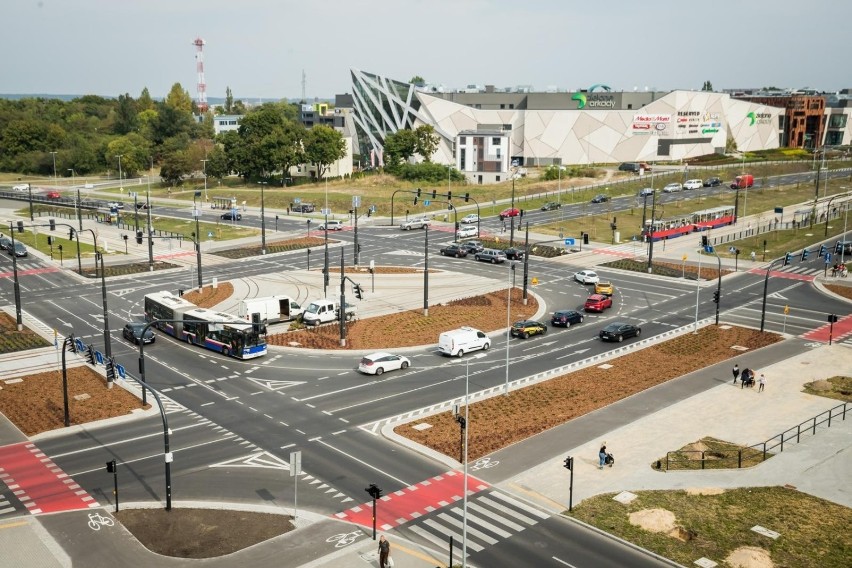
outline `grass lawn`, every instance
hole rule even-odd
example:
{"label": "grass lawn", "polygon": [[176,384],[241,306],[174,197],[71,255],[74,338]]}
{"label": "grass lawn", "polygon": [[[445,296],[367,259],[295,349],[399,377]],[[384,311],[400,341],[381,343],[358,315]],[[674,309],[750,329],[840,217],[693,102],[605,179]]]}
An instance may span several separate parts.
{"label": "grass lawn", "polygon": [[4,312],[0,312],[0,354],[3,354],[37,348],[51,345],[39,335],[33,332],[25,327],[21,332],[17,331],[16,319]]}

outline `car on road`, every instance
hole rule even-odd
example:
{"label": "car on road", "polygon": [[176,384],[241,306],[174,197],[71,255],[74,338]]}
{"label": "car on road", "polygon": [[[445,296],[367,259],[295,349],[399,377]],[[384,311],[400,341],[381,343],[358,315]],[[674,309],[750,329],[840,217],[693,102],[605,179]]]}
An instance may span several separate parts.
{"label": "car on road", "polygon": [[547,202],[539,209],[542,211],[550,211],[561,208],[561,203],[555,202],[549,201],[551,202]]}
{"label": "car on road", "polygon": [[139,209],[148,209],[148,203],[144,202],[137,202],[136,204],[136,208]]}
{"label": "car on road", "polygon": [[470,254],[474,254],[481,251],[485,248],[483,244],[479,241],[471,240],[472,241],[467,241],[461,244],[460,247],[466,250]]}
{"label": "car on road", "polygon": [[525,254],[523,250],[512,247],[505,249],[504,253],[508,260],[523,260]]}
{"label": "car on road", "polygon": [[400,369],[407,369],[410,365],[410,360],[404,356],[383,352],[377,352],[364,356],[360,361],[358,367],[359,371],[366,374],[381,375],[385,372]]}
{"label": "car on road", "polygon": [[124,209],[125,206],[123,202],[115,201],[108,203],[108,207],[111,209]]}
{"label": "car on road", "polygon": [[241,220],[241,213],[227,212],[219,216],[223,220],[228,220],[232,221],[236,220],[237,221]]}
{"label": "car on road", "polygon": [[541,322],[530,320],[524,320],[513,323],[510,333],[514,337],[520,337],[525,339],[533,335],[545,335],[547,331],[547,326]]}
{"label": "car on road", "polygon": [[439,335],[438,350],[441,353],[453,357],[463,357],[465,353],[476,350],[488,350],[490,346],[490,340],[487,334],[480,330],[468,326],[464,326],[458,329],[444,332]]}
{"label": "car on road", "polygon": [[722,180],[718,177],[712,177],[705,179],[703,182],[703,186],[706,187],[716,187],[722,185]]}
{"label": "car on road", "polygon": [[588,312],[595,312],[602,313],[604,310],[612,307],[612,299],[608,296],[601,294],[593,294],[587,298],[584,304],[584,310]]}
{"label": "car on road", "polygon": [[585,317],[582,313],[575,310],[559,310],[554,312],[551,318],[551,326],[560,326],[569,327],[573,324],[582,323]]}
{"label": "car on road", "polygon": [[[122,331],[122,334],[125,339],[137,345],[140,343],[140,339],[144,344],[155,343],[155,335],[151,327],[145,329],[146,323],[140,322],[130,322],[125,325]],[[142,332],[145,328],[144,339],[142,339]]]}
{"label": "car on road", "polygon": [[475,237],[479,235],[478,227],[474,225],[466,225],[464,226],[460,226],[456,233],[457,237],[462,238]]}
{"label": "car on road", "polygon": [[699,179],[691,179],[684,182],[683,187],[684,190],[690,190],[701,189],[703,186],[703,180]]}
{"label": "car on road", "polygon": [[506,256],[504,252],[496,249],[484,249],[474,254],[474,258],[478,261],[490,262],[493,264],[506,262]]}
{"label": "car on road", "polygon": [[455,244],[450,244],[440,249],[441,256],[450,256],[458,258],[463,258],[468,255],[468,251],[463,247],[459,245]]}
{"label": "car on road", "polygon": [[625,338],[632,337],[639,337],[641,334],[641,327],[632,324],[621,322],[614,322],[603,328],[599,333],[599,338],[604,341],[609,341],[622,342]]}
{"label": "car on road", "polygon": [[315,205],[311,203],[300,203],[292,206],[290,210],[294,212],[305,213],[311,213],[315,211]]}
{"label": "car on road", "polygon": [[29,189],[29,184],[19,184],[12,187],[13,191],[28,191]]}
{"label": "car on road", "polygon": [[318,226],[318,230],[326,230],[326,226],[329,231],[335,230],[339,230],[338,231],[343,229],[343,222],[340,220],[329,220],[326,222],[322,223]]}
{"label": "car on road", "polygon": [[400,224],[400,230],[425,229],[429,227],[431,223],[429,219],[424,217],[417,217],[419,218],[414,218],[404,221]]}
{"label": "car on road", "polygon": [[578,272],[574,274],[574,280],[583,284],[593,284],[597,283],[600,279],[596,272],[589,270],[584,270]]}
{"label": "car on road", "polygon": [[5,250],[10,250],[12,246],[12,240],[9,238],[4,236],[0,236],[0,249]]}
{"label": "car on road", "polygon": [[834,253],[837,255],[842,255],[845,257],[852,255],[852,241],[836,241],[834,249]]}
{"label": "car on road", "polygon": [[645,197],[643,196],[653,195],[655,191],[653,188],[645,188],[641,190],[640,190],[638,194],[640,196]]}
{"label": "car on road", "polygon": [[479,215],[477,214],[468,214],[458,221],[462,224],[471,224],[479,222]]}
{"label": "car on road", "polygon": [[500,212],[499,217],[502,221],[503,220],[510,217],[520,216],[520,210],[516,208],[507,208]]}
{"label": "car on road", "polygon": [[45,197],[48,199],[60,199],[61,197],[60,193],[56,191],[50,191],[46,193]]}
{"label": "car on road", "polygon": [[678,192],[682,191],[683,187],[680,183],[674,182],[675,183],[670,183],[666,185],[663,189],[663,193],[669,193]]}
{"label": "car on road", "polygon": [[8,251],[10,255],[14,254],[14,256],[19,257],[28,257],[28,251],[25,245],[19,241],[14,242],[14,250],[10,247]]}
{"label": "car on road", "polygon": [[605,203],[603,202],[609,201],[609,197],[607,195],[603,194],[598,194],[592,198],[591,203]]}
{"label": "car on road", "polygon": [[600,294],[608,296],[612,296],[614,292],[614,288],[611,282],[607,281],[599,280],[595,285],[595,294]]}

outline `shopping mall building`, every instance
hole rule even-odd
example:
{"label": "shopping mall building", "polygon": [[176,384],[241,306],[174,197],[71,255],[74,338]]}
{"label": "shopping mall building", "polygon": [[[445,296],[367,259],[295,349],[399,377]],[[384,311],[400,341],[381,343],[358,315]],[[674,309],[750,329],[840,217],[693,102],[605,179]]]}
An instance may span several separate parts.
{"label": "shopping mall building", "polygon": [[351,116],[356,138],[355,152],[374,165],[382,165],[384,137],[389,133],[426,124],[433,126],[441,141],[432,161],[456,166],[473,183],[492,183],[507,179],[514,166],[574,165],[629,162],[678,161],[737,148],[741,152],[785,147],[820,148],[825,144],[844,145],[852,144],[850,89],[829,97],[812,93],[748,90],[736,92],[687,91],[653,92],[616,92],[601,84],[579,92],[533,92],[527,88],[497,89],[490,85],[472,86],[457,92],[426,85],[416,85],[352,69],[352,95],[344,95],[352,107]]}

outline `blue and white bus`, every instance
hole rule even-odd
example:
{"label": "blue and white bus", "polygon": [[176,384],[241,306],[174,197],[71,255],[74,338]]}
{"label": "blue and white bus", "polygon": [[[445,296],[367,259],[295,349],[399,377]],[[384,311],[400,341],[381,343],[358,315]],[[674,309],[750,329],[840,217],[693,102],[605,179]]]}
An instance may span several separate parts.
{"label": "blue and white bus", "polygon": [[145,296],[144,303],[145,318],[147,322],[158,320],[175,320],[158,322],[154,325],[160,330],[180,340],[240,359],[247,359],[263,356],[268,352],[265,337],[265,326],[260,324],[259,331],[255,331],[255,326],[234,315],[202,308],[180,297],[168,292],[157,292]]}

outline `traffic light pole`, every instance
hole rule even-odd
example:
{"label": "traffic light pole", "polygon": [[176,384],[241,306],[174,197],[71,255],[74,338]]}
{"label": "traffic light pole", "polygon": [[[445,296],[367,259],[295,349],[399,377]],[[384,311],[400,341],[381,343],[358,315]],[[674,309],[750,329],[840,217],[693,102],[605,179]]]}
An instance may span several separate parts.
{"label": "traffic light pole", "polygon": [[762,303],[760,331],[764,333],[765,325],[765,320],[766,308],[768,285],[768,279],[773,266],[773,265],[783,259],[774,259],[766,269]]}
{"label": "traffic light pole", "polygon": [[20,286],[18,276],[15,246],[14,231],[12,222],[10,220],[10,229],[12,245],[11,252],[13,267],[13,273],[14,277],[13,282],[14,293],[16,313],[16,319],[17,329],[19,332],[23,330],[21,298],[20,291]]}
{"label": "traffic light pole", "polygon": [[340,286],[340,301],[338,311],[338,315],[340,335],[340,347],[346,347],[346,327],[345,323],[346,317],[345,288],[345,283],[346,279],[344,261],[344,251],[341,247],[340,254],[340,271],[341,275]]}

